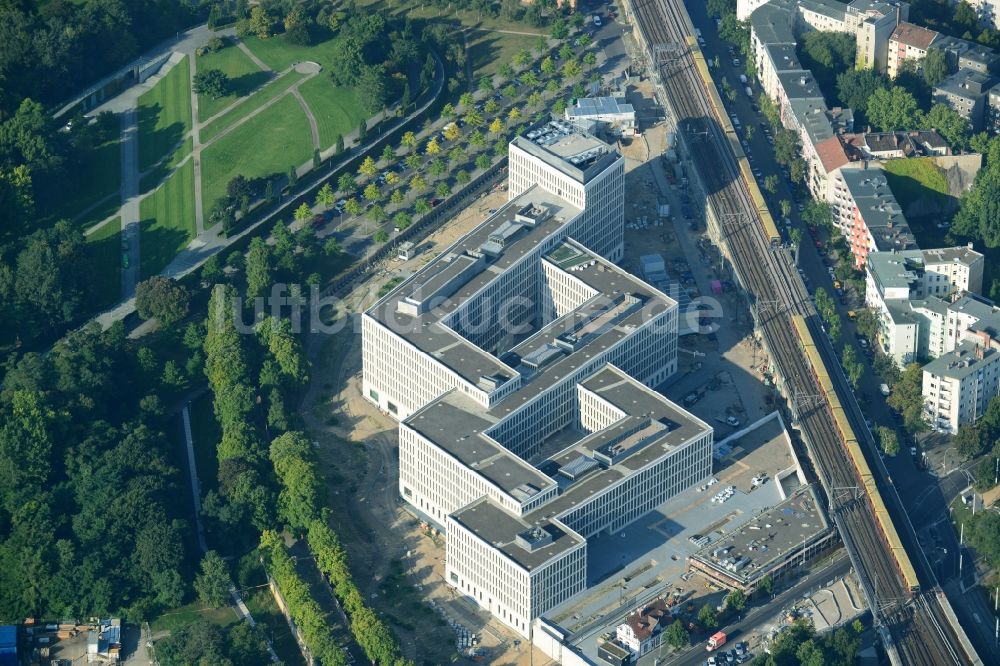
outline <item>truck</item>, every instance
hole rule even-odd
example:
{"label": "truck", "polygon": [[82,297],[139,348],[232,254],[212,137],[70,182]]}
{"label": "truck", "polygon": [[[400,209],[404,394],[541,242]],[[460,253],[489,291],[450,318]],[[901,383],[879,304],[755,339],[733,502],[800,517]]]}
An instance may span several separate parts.
{"label": "truck", "polygon": [[727,636],[725,632],[719,631],[712,635],[708,640],[706,648],[707,651],[713,651],[725,644],[727,639]]}

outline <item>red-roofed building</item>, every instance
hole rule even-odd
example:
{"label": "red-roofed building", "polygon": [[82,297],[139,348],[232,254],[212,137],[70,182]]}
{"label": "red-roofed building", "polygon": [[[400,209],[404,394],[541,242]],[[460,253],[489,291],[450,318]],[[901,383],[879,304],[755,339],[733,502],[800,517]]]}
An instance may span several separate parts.
{"label": "red-roofed building", "polygon": [[661,598],[657,598],[648,606],[638,609],[626,617],[625,622],[617,626],[616,637],[618,642],[631,650],[636,656],[640,657],[657,648],[662,641],[662,631],[672,617],[670,606]]}
{"label": "red-roofed building", "polygon": [[890,78],[894,78],[898,73],[905,60],[921,61],[926,55],[928,49],[939,36],[938,32],[907,22],[901,22],[896,27],[889,40],[886,72]]}

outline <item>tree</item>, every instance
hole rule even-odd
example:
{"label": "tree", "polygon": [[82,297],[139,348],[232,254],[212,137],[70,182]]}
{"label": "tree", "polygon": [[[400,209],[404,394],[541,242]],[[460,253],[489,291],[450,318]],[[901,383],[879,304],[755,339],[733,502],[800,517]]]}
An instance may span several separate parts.
{"label": "tree", "polygon": [[486,102],[484,106],[484,112],[487,114],[494,115],[500,110],[500,106],[496,99],[490,97]]}
{"label": "tree", "polygon": [[390,163],[395,159],[396,155],[395,151],[392,146],[387,144],[383,149],[380,157],[382,161],[388,164]]}
{"label": "tree", "polygon": [[450,141],[454,141],[459,138],[460,134],[460,130],[456,123],[450,123],[445,129],[443,133],[446,140]]}
{"label": "tree", "polygon": [[358,131],[358,144],[363,143],[367,140],[368,124],[367,120],[364,119],[359,122]]}
{"label": "tree", "polygon": [[792,205],[790,201],[786,199],[782,199],[779,203],[779,207],[783,218],[787,218],[791,215]]}
{"label": "tree", "polygon": [[476,128],[481,127],[484,123],[484,119],[481,113],[473,109],[466,114],[465,118],[465,122],[471,127]]}
{"label": "tree", "polygon": [[832,225],[832,206],[827,202],[813,199],[808,201],[802,213],[801,217],[806,224],[821,229],[829,229]]}
{"label": "tree", "polygon": [[845,345],[842,352],[842,362],[848,379],[852,387],[856,390],[863,375],[864,371],[864,366],[858,359],[857,354],[853,346]]}
{"label": "tree", "polygon": [[418,145],[418,141],[414,132],[410,131],[406,131],[403,136],[401,142],[404,147],[409,150],[414,149]]}
{"label": "tree", "polygon": [[803,67],[812,71],[822,90],[833,90],[837,73],[853,69],[855,64],[856,40],[854,36],[841,32],[819,31],[812,31],[805,34],[799,51]]}
{"label": "tree", "polygon": [[388,233],[383,229],[378,229],[373,236],[373,240],[375,243],[382,244],[388,241],[389,239]]}
{"label": "tree", "polygon": [[523,49],[514,54],[513,61],[515,67],[522,69],[529,65],[532,60],[531,53],[527,50]]}
{"label": "tree", "polygon": [[459,104],[463,109],[467,110],[474,105],[474,96],[469,92],[465,92],[460,96],[459,100]]}
{"label": "tree", "polygon": [[427,181],[420,175],[418,174],[413,176],[410,183],[410,187],[413,192],[418,193],[424,190],[427,186]]}
{"label": "tree", "polygon": [[732,590],[725,598],[724,604],[727,609],[730,609],[736,612],[741,612],[746,607],[747,601],[747,597],[745,593],[740,590]]}
{"label": "tree", "polygon": [[699,611],[697,617],[699,623],[706,629],[715,629],[718,625],[718,620],[716,610],[706,603]]}
{"label": "tree", "polygon": [[194,587],[201,602],[206,605],[215,608],[221,607],[227,604],[229,599],[229,589],[232,584],[227,566],[216,551],[210,550],[204,556],[200,565],[201,571],[195,578]]}
{"label": "tree", "polygon": [[894,456],[898,454],[900,446],[896,432],[890,428],[885,426],[879,426],[876,432],[878,441],[883,452],[889,456]]}
{"label": "tree", "polygon": [[437,184],[435,189],[435,193],[439,198],[444,198],[450,195],[451,189],[446,181],[442,181]]}
{"label": "tree", "polygon": [[773,593],[774,585],[773,579],[769,573],[762,578],[761,578],[756,588],[765,594],[769,595]]}
{"label": "tree", "polygon": [[255,237],[251,242],[246,257],[245,266],[247,286],[247,297],[251,299],[264,295],[272,280],[270,260],[270,249],[260,237]]}
{"label": "tree", "polygon": [[380,64],[376,65],[363,67],[356,86],[360,100],[364,109],[373,115],[385,106],[388,95],[387,78],[385,67]]}
{"label": "tree", "polygon": [[335,194],[331,185],[328,181],[317,192],[315,200],[315,206],[320,207],[320,206],[327,207],[332,206],[335,201]]}
{"label": "tree", "polygon": [[924,118],[923,127],[927,129],[936,129],[952,148],[959,151],[964,150],[968,147],[972,128],[967,120],[946,104],[939,103],[933,105]]}
{"label": "tree", "polygon": [[378,172],[378,168],[374,159],[369,154],[363,161],[359,168],[359,174],[371,178],[375,176]]}
{"label": "tree", "polygon": [[912,434],[916,434],[925,431],[928,427],[923,415],[922,376],[922,367],[917,363],[911,363],[904,368],[890,395],[887,399],[888,405],[903,416],[905,429]]}
{"label": "tree", "polygon": [[470,174],[465,170],[460,170],[455,174],[455,178],[458,183],[463,185],[468,183],[470,180]]}
{"label": "tree", "polygon": [[136,287],[136,312],[144,319],[156,318],[164,329],[168,328],[188,315],[190,295],[186,288],[174,279],[161,276],[155,276],[139,283]]}
{"label": "tree", "polygon": [[924,79],[929,87],[933,88],[942,82],[948,76],[949,70],[946,54],[941,49],[932,47],[927,49],[926,53],[921,63]]}
{"label": "tree", "polygon": [[282,488],[278,498],[278,516],[295,529],[305,529],[316,519],[323,499],[323,482],[318,469],[316,457],[309,439],[301,432],[287,432],[273,440],[270,446],[270,459]]}
{"label": "tree", "polygon": [[350,173],[344,172],[338,177],[337,186],[338,191],[345,194],[352,190],[356,184],[355,178]]}
{"label": "tree", "polygon": [[580,75],[582,71],[581,65],[574,59],[567,59],[562,66],[562,74],[565,80],[572,80]]}
{"label": "tree", "polygon": [[405,201],[405,196],[400,188],[398,188],[393,190],[390,196],[390,203],[397,205],[401,204]]}
{"label": "tree", "polygon": [[251,30],[255,33],[257,37],[263,40],[268,39],[272,34],[274,24],[274,20],[268,13],[263,5],[256,5],[251,9],[249,23]]}
{"label": "tree", "polygon": [[307,220],[312,216],[312,210],[307,202],[303,202],[294,212],[294,221],[301,222]]}
{"label": "tree", "polygon": [[867,116],[872,125],[883,131],[910,130],[916,128],[921,124],[922,116],[916,99],[910,92],[896,84],[889,89],[877,89],[868,100]]}
{"label": "tree", "polygon": [[399,211],[393,216],[392,220],[393,224],[397,229],[402,230],[408,227],[412,223],[412,219],[410,215],[404,211]]}
{"label": "tree", "polygon": [[766,191],[772,195],[776,193],[777,189],[778,182],[778,178],[775,174],[770,174],[765,177],[764,182],[764,187]]}
{"label": "tree", "polygon": [[441,147],[438,142],[436,137],[432,137],[427,143],[425,147],[425,151],[427,155],[436,155],[441,152]]}
{"label": "tree", "polygon": [[583,62],[590,68],[595,67],[597,60],[597,55],[592,51],[586,53],[583,57]]}
{"label": "tree", "polygon": [[676,649],[681,649],[690,645],[690,636],[683,623],[679,620],[675,620],[666,630],[664,635],[664,639],[668,645]]}
{"label": "tree", "polygon": [[490,157],[485,153],[478,156],[475,161],[475,165],[477,169],[483,170],[488,169],[491,163]]}
{"label": "tree", "polygon": [[488,129],[491,134],[495,136],[499,135],[503,128],[503,123],[501,119],[497,116],[489,125]]}
{"label": "tree", "polygon": [[554,61],[551,56],[547,56],[543,58],[539,66],[541,72],[547,76],[550,76],[555,73],[556,69],[556,65]]}
{"label": "tree", "polygon": [[[456,118],[457,114],[454,107],[451,103],[446,103],[442,108],[441,113],[441,117],[445,118],[452,121]],[[406,133],[412,135],[412,132]]]}
{"label": "tree", "polygon": [[341,155],[345,149],[345,145],[342,133],[341,135],[339,132],[336,137],[334,155]]}
{"label": "tree", "polygon": [[959,429],[952,442],[959,454],[967,460],[977,457],[985,452],[989,446],[989,442],[984,431],[979,427],[975,426],[963,425]]}
{"label": "tree", "polygon": [[554,39],[562,40],[568,36],[569,29],[565,20],[560,17],[553,21],[550,27],[550,36]]}
{"label": "tree", "polygon": [[381,193],[378,187],[375,183],[370,183],[364,188],[363,195],[366,200],[373,202],[380,198]]}
{"label": "tree", "polygon": [[192,85],[195,93],[201,95],[206,95],[214,99],[224,97],[230,93],[231,82],[228,76],[221,70],[212,68],[200,71],[195,74]]}
{"label": "tree", "polygon": [[989,248],[1000,247],[1000,165],[990,165],[977,173],[973,187],[962,197],[959,210],[954,219],[952,230],[952,234],[982,241]]}

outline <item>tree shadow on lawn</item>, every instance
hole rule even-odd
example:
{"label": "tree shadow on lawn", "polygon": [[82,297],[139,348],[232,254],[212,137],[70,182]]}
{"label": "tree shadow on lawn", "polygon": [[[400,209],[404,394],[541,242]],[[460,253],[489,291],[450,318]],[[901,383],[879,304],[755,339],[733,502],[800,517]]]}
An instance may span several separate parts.
{"label": "tree shadow on lawn", "polygon": [[142,279],[146,279],[161,272],[189,242],[189,235],[182,229],[161,226],[155,227],[157,220],[153,218],[145,218],[140,222],[141,228],[140,247],[142,259],[141,266]]}
{"label": "tree shadow on lawn", "polygon": [[156,124],[163,110],[159,103],[154,105],[140,107],[138,119],[138,131],[141,138],[139,145],[139,166],[140,170],[147,168],[166,155],[169,150],[180,142],[187,130],[182,122],[176,122],[162,128],[157,128]]}
{"label": "tree shadow on lawn", "polygon": [[[119,302],[121,298],[121,261],[120,233],[113,233],[104,239],[88,241],[85,246],[85,261],[87,265],[87,277],[86,284],[87,300],[94,312],[99,312]],[[115,224],[118,220],[113,220],[110,224]]]}
{"label": "tree shadow on lawn", "polygon": [[239,98],[247,96],[276,77],[274,72],[257,71],[249,73],[230,79],[230,90],[232,94]]}

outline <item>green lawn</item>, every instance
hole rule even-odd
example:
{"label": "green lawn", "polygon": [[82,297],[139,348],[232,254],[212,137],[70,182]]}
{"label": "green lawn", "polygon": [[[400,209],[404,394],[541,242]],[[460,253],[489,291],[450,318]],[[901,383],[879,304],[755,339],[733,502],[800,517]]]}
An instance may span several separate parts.
{"label": "green lawn", "polygon": [[168,630],[172,630],[194,622],[207,622],[224,627],[234,624],[240,620],[235,610],[229,606],[217,609],[209,608],[204,608],[200,601],[196,601],[164,613],[151,622],[151,630],[155,633]]}
{"label": "green lawn", "polygon": [[[81,228],[86,229],[86,223],[93,218],[92,214],[80,215],[84,210],[105,198],[119,193],[121,176],[120,140],[116,139],[105,143],[86,152],[83,156],[83,163],[73,167],[71,176],[62,181],[62,196],[50,198],[47,202],[40,202],[40,213],[44,216],[50,216],[54,219],[75,219],[81,224]],[[116,205],[120,205],[120,199],[113,197]],[[102,204],[97,209],[106,210],[106,205]],[[104,219],[105,215],[97,219]]]}
{"label": "green lawn", "polygon": [[200,56],[197,61],[197,71],[201,72],[211,69],[222,70],[230,79],[232,94],[216,99],[200,94],[198,98],[200,120],[204,121],[242,97],[247,96],[274,76],[272,73],[262,71],[238,46],[232,45],[217,51]]}
{"label": "green lawn", "polygon": [[189,156],[193,149],[193,140],[190,136],[185,139],[180,148],[171,155],[169,159],[159,163],[144,174],[140,179],[139,190],[140,194],[144,194],[158,186],[183,159]]}
{"label": "green lawn", "polygon": [[86,280],[94,311],[101,311],[117,303],[121,298],[121,261],[122,250],[120,246],[121,232],[121,219],[116,217],[105,224],[92,234],[86,237],[86,254],[89,267]]}
{"label": "green lawn", "polygon": [[277,72],[284,70],[298,62],[311,61],[319,63],[327,75],[334,65],[333,58],[333,45],[336,38],[328,38],[315,44],[304,46],[293,44],[286,39],[285,35],[278,35],[263,41],[256,37],[249,36],[242,41],[253,52],[255,56]]}
{"label": "green lawn", "polygon": [[493,32],[480,31],[469,37],[468,47],[473,67],[473,75],[477,80],[484,75],[496,75],[503,63],[512,63],[516,53],[522,50],[532,51],[537,41],[537,37],[532,36]]}
{"label": "green lawn", "polygon": [[234,176],[259,177],[275,174],[285,174],[290,166],[301,164],[309,159],[313,150],[308,122],[297,100],[291,96],[287,96],[223,137],[202,152],[202,188],[204,208],[210,210],[215,201],[224,194],[228,183]]}
{"label": "green lawn", "polygon": [[890,188],[905,210],[916,204],[921,208],[932,209],[948,206],[951,200],[945,175],[943,171],[933,163],[932,158],[890,159],[883,164]]}
{"label": "green lawn", "polygon": [[[213,121],[201,130],[200,137],[202,144],[207,143],[224,130],[234,124],[271,100],[285,93],[294,84],[306,75],[293,71],[281,77],[272,81],[267,85],[238,105]],[[324,77],[321,73],[318,77]]]}
{"label": "green lawn", "polygon": [[362,119],[369,115],[361,108],[357,93],[354,89],[335,86],[329,77],[321,74],[301,85],[300,92],[317,120],[321,144],[325,149],[334,145],[338,134],[344,135],[358,127]]}
{"label": "green lawn", "polygon": [[141,224],[140,239],[141,261],[141,273],[143,278],[157,274],[194,238],[196,231],[194,200],[194,181],[193,162],[189,161],[172,175],[159,189],[142,200],[140,206]]}
{"label": "green lawn", "polygon": [[217,447],[221,437],[221,431],[214,414],[212,394],[206,393],[190,403],[190,412],[193,446],[197,471],[203,495],[217,487],[218,464]]}
{"label": "green lawn", "polygon": [[190,130],[192,124],[190,98],[190,69],[186,55],[150,90],[139,98],[138,122],[139,130],[139,170],[146,170],[173,149]]}

